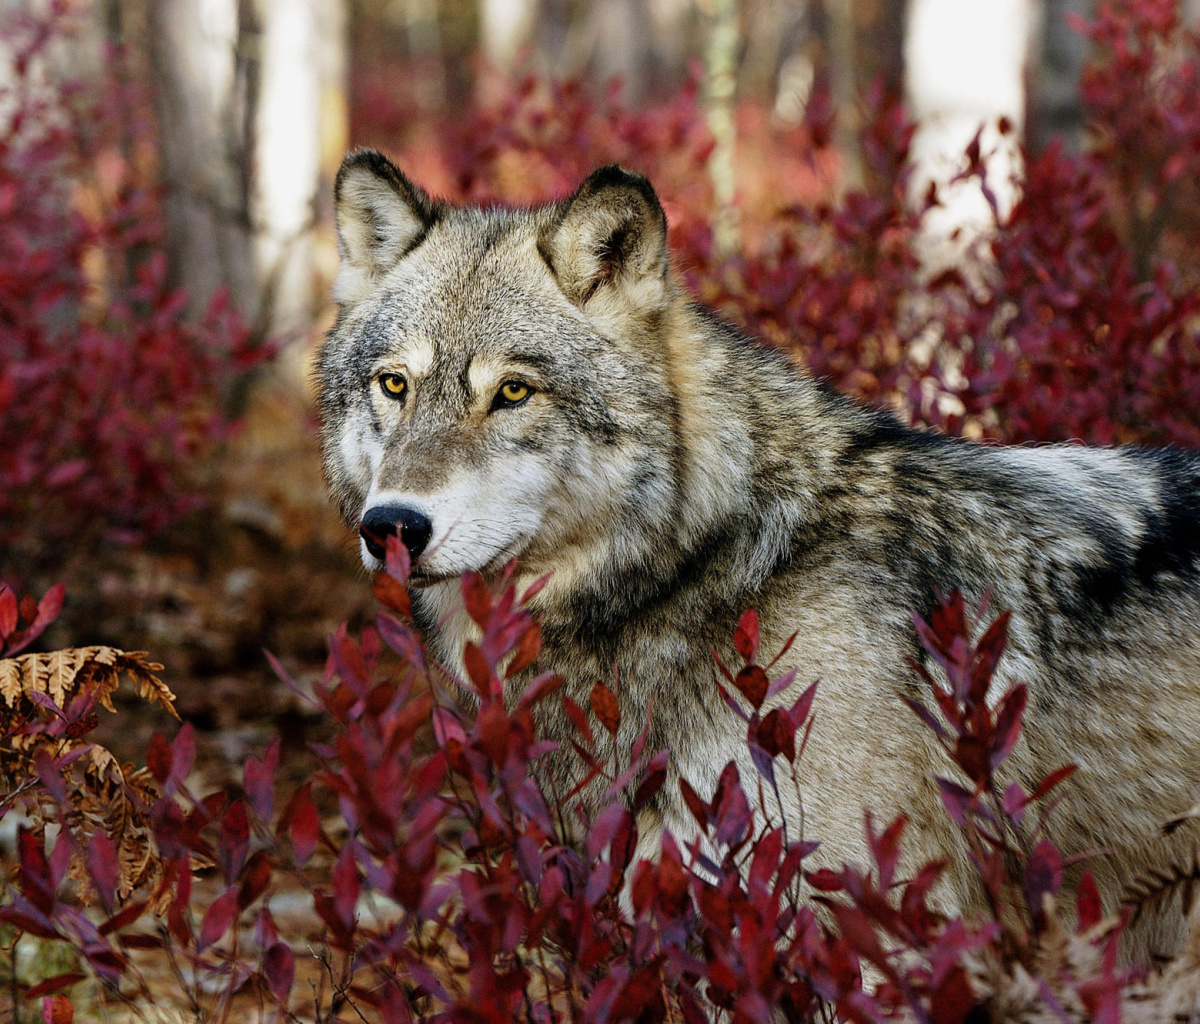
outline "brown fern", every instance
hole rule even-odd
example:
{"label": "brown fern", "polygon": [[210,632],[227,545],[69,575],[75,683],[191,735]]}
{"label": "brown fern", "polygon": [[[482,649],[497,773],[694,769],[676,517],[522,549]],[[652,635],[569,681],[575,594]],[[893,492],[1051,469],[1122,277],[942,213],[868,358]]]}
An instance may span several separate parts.
{"label": "brown fern", "polygon": [[1200,887],[1200,845],[1196,845],[1182,855],[1177,855],[1161,867],[1152,868],[1132,880],[1125,888],[1121,902],[1134,908],[1131,922],[1139,918],[1145,909],[1168,900],[1177,892],[1181,895],[1181,911],[1185,912],[1192,905]]}
{"label": "brown fern", "polygon": [[[140,697],[177,717],[174,694],[157,675],[164,666],[148,660],[146,652],[128,652],[105,646],[92,646],[0,659],[0,784],[5,804],[20,802],[35,828],[66,810],[83,838],[102,831],[116,844],[119,869],[118,894],[122,899],[151,882],[160,874],[161,865],[145,812],[159,794],[147,769],[121,763],[107,748],[87,741],[87,735],[98,723],[95,706],[116,713],[112,698],[124,677]],[[37,784],[37,757],[48,755],[60,765],[68,806],[57,806]],[[85,899],[91,893],[89,876],[81,861],[72,864],[70,872]],[[68,727],[47,730],[59,715],[36,696],[43,693],[67,717]],[[82,711],[71,703],[82,694],[89,699]],[[67,757],[79,747],[87,747],[80,758]]]}
{"label": "brown fern", "polygon": [[61,708],[77,693],[92,687],[97,702],[107,710],[116,712],[110,698],[124,673],[140,697],[158,705],[177,718],[173,705],[175,696],[156,674],[164,669],[160,663],[147,661],[147,652],[125,652],[106,645],[67,649],[0,660],[0,693],[9,709],[15,710],[21,700],[36,692],[45,693]]}

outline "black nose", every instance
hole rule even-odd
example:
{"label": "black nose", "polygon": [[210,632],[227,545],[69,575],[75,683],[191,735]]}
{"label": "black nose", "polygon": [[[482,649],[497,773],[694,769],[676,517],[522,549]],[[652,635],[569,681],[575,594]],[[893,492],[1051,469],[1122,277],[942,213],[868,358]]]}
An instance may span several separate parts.
{"label": "black nose", "polygon": [[428,517],[411,507],[402,505],[384,505],[371,508],[364,514],[360,527],[360,533],[371,555],[382,561],[386,554],[386,538],[399,532],[401,540],[408,550],[411,558],[415,560],[426,547],[432,532],[432,524]]}

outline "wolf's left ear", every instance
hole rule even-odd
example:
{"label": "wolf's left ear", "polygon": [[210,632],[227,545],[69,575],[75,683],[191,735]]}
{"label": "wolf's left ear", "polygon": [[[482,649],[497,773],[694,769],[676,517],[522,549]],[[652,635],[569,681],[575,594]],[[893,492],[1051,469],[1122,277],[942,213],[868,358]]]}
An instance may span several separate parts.
{"label": "wolf's left ear", "polygon": [[587,178],[573,196],[560,205],[558,216],[547,226],[539,240],[539,249],[568,297],[582,307],[605,295],[613,294],[639,309],[660,308],[667,300],[669,261],[666,216],[647,177],[614,165],[601,168]]}
{"label": "wolf's left ear", "polygon": [[387,157],[373,150],[356,150],[345,157],[337,175],[335,187],[335,207],[340,265],[333,291],[335,302],[352,302],[370,290],[376,281],[421,241],[428,230],[441,216],[441,206],[407,178]]}

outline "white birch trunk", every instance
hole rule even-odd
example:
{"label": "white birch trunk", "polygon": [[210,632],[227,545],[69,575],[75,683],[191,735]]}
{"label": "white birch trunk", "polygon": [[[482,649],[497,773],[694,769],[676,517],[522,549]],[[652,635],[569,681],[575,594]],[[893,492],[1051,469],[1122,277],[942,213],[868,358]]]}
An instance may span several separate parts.
{"label": "white birch trunk", "polygon": [[529,41],[533,33],[538,4],[536,0],[480,0],[479,14],[480,42],[485,53],[492,62],[501,67],[509,67],[522,45]]}
{"label": "white birch trunk", "polygon": [[239,61],[240,30],[237,0],[154,0],[148,5],[150,44],[158,112],[172,270],[176,281],[188,290],[195,308],[202,308],[217,289],[228,286],[239,307],[254,316],[258,305],[258,285],[253,246],[247,174],[249,166],[247,81],[245,61]]}
{"label": "white birch trunk", "polygon": [[[912,149],[916,170],[913,195],[922,196],[930,180],[945,185],[962,169],[964,149],[983,125],[982,151],[987,157],[988,182],[997,197],[1003,217],[1018,194],[1021,169],[1017,147],[1025,112],[1024,75],[1037,14],[1037,0],[911,0],[905,50],[907,95],[913,114],[920,124]],[[932,212],[926,224],[927,262],[932,268],[957,260],[963,249],[993,221],[983,194],[975,183],[966,182],[944,188],[945,207]],[[995,129],[1000,117],[1007,117],[1015,130],[1004,140]]]}

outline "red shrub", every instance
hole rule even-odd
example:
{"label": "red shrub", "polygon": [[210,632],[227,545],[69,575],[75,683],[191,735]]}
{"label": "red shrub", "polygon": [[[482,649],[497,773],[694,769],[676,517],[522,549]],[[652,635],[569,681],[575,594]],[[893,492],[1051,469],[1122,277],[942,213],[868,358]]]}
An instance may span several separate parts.
{"label": "red shrub", "polygon": [[1156,264],[1151,282],[1135,275],[1133,256],[1113,229],[1101,176],[1090,160],[1071,157],[1054,145],[1028,165],[1020,201],[986,245],[991,269],[986,294],[967,296],[961,321],[948,318],[954,343],[961,349],[966,387],[959,392],[968,416],[978,417],[990,431],[1011,441],[1083,439],[1093,443],[1131,442],[1200,444],[1200,292],[1185,287],[1169,264]]}
{"label": "red shrub", "polygon": [[0,548],[32,550],[63,539],[134,538],[154,531],[203,500],[192,467],[228,429],[219,405],[223,387],[258,356],[246,349],[247,334],[223,297],[217,296],[198,323],[184,315],[185,297],[167,286],[160,198],[146,174],[148,128],[138,117],[140,98],[113,77],[83,87],[57,84],[43,73],[48,49],[65,36],[68,3],[58,2],[47,19],[10,21],[4,36],[14,50],[14,79],[0,89],[7,129],[0,135],[0,410],[6,443],[0,448]]}
{"label": "red shrub", "polygon": [[1174,0],[1109,0],[1098,9],[1093,22],[1077,20],[1074,25],[1096,45],[1099,53],[1084,72],[1081,88],[1088,110],[1093,152],[1110,193],[1114,219],[1131,250],[1139,279],[1152,280],[1155,263],[1167,257],[1183,264],[1193,285],[1200,283],[1200,258],[1195,241],[1200,235],[1200,30],[1187,24],[1182,4]]}
{"label": "red shrub", "polygon": [[[1036,158],[1027,154],[1020,201],[985,246],[986,293],[966,293],[963,319],[947,314],[948,335],[962,354],[967,386],[959,392],[969,416],[979,418],[989,432],[1013,441],[1082,439],[1094,443],[1126,442],[1200,444],[1200,255],[1195,244],[1200,225],[1200,35],[1181,24],[1180,5],[1170,0],[1113,0],[1101,6],[1093,23],[1076,23],[1099,47],[1082,85],[1094,145],[1091,155],[1074,158],[1055,145]],[[975,151],[967,176],[983,173]]]}
{"label": "red shrub", "polygon": [[[475,575],[463,579],[463,600],[482,637],[463,652],[468,679],[456,681],[434,665],[407,617],[407,554],[394,538],[375,592],[390,607],[357,643],[342,630],[332,639],[325,681],[314,698],[336,725],[334,742],[312,749],[316,771],[297,790],[278,792],[279,740],[246,764],[243,791],[196,798],[185,785],[195,751],[189,726],[170,744],[156,735],[146,754],[159,797],[131,796],[150,820],[162,869],[154,892],[115,898],[121,868],[101,833],[84,849],[68,815],[50,852],[40,833],[21,830],[16,888],[0,917],[23,934],[67,942],[91,971],[130,1000],[150,999],[141,957],[167,958],[193,1006],[213,1015],[236,1016],[235,995],[243,987],[286,1008],[308,1000],[294,992],[299,935],[283,932],[264,901],[287,876],[311,892],[316,945],[328,995],[315,1009],[327,1021],[346,1008],[382,1021],[706,1021],[717,1006],[739,1022],[810,1019],[827,1003],[845,1020],[873,1021],[903,1011],[934,1024],[961,1023],[983,998],[969,983],[965,956],[1033,964],[1038,942],[1052,927],[1041,900],[1062,882],[1059,853],[1022,819],[1069,772],[1059,771],[1027,793],[1014,783],[1001,793],[993,777],[1019,736],[1025,690],[989,702],[989,684],[1005,641],[1007,618],[998,619],[978,643],[957,594],[917,627],[942,682],[927,674],[931,703],[913,703],[969,785],[939,779],[949,814],[964,830],[991,902],[992,914],[970,923],[941,916],[927,900],[943,866],[931,863],[909,879],[897,873],[904,818],[879,831],[866,819],[871,865],[806,870],[813,841],[797,841],[769,817],[763,788],[796,783],[817,687],[763,716],[764,701],[794,681],[761,661],[755,613],[744,614],[733,639],[743,664],[726,669],[722,695],[743,721],[760,780],[740,779],[732,761],[708,801],[680,782],[701,839],[684,847],[664,834],[658,859],[635,861],[639,811],[667,781],[668,755],[647,750],[645,729],[625,765],[604,754],[620,724],[620,706],[602,682],[594,686],[588,712],[556,694],[561,679],[539,675],[514,704],[503,700],[504,680],[534,663],[539,633],[508,580],[494,593]],[[538,785],[536,766],[557,748],[538,739],[533,711],[541,701],[563,699],[577,727],[576,752],[613,802],[596,807]],[[1096,999],[1120,990],[1122,976],[1078,974],[1060,964],[1045,990]],[[66,760],[44,759],[38,772],[44,791],[23,799],[55,807]],[[77,864],[103,910],[98,922],[72,895],[70,865]],[[26,998],[46,997],[79,981],[80,971],[69,970],[26,991]],[[197,864],[213,865],[203,898],[192,878]],[[1093,889],[1085,883],[1084,925],[1097,918]],[[148,932],[143,923],[152,905],[161,908],[163,926]],[[862,964],[871,963],[882,982],[864,989]],[[578,820],[579,847],[563,840],[567,820]],[[454,688],[471,693],[475,710],[465,710]],[[399,660],[386,672],[384,644]],[[338,827],[323,826],[336,805]]]}

